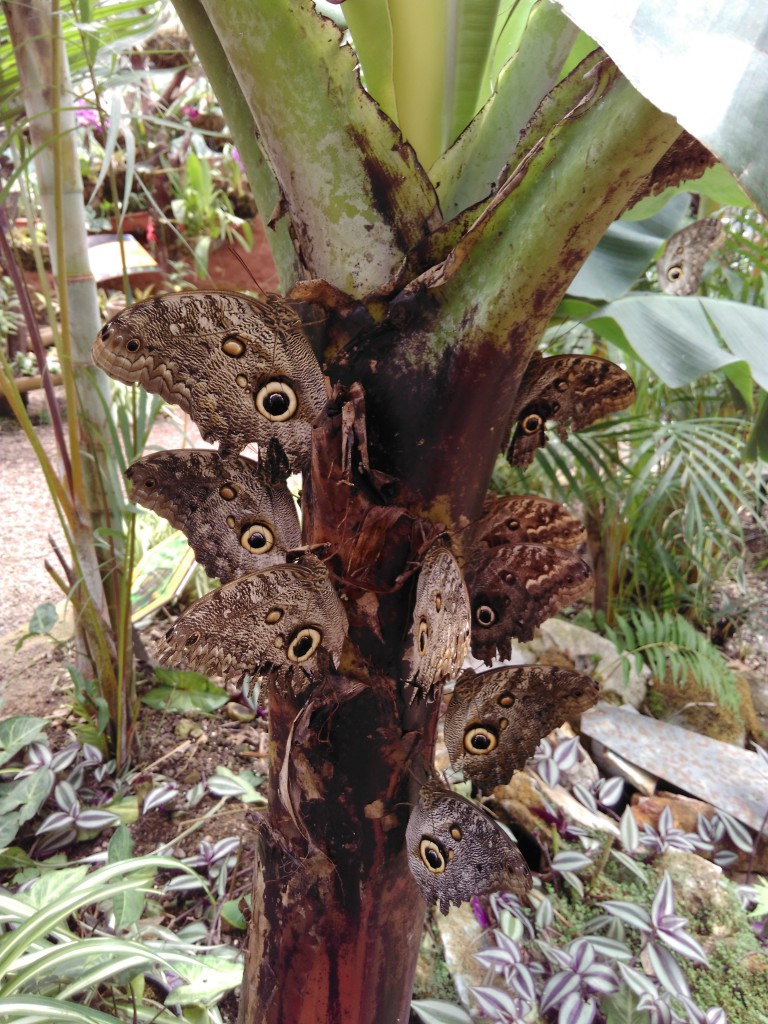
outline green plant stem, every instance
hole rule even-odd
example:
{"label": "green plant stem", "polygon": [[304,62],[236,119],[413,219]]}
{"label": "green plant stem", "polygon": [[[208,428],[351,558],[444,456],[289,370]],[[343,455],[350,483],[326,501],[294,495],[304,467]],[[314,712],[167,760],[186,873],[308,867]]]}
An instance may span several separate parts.
{"label": "green plant stem", "polygon": [[60,118],[60,100],[63,96],[62,79],[62,41],[60,37],[60,13],[59,0],[51,0],[51,25],[52,29],[51,48],[51,86],[52,94],[51,122],[53,161],[53,192],[56,199],[53,206],[55,228],[54,239],[56,276],[60,308],[60,358],[68,412],[69,446],[72,469],[72,488],[76,503],[85,504],[85,496],[76,387],[73,371],[71,337],[69,325],[69,303],[65,276],[66,258],[63,211],[59,198],[64,196],[64,166]]}
{"label": "green plant stem", "polygon": [[19,270],[8,241],[9,225],[4,204],[0,204],[0,249],[3,265],[13,283],[27,330],[33,347],[48,406],[59,455],[70,496],[73,492],[72,468],[64,435],[64,429],[45,355],[45,351],[25,280]]}

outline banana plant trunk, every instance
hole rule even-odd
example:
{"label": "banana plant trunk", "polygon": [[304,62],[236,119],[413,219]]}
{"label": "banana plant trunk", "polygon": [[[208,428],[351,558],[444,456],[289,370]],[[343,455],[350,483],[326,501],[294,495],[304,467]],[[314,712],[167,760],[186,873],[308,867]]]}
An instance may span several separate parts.
{"label": "banana plant trunk", "polygon": [[[514,131],[494,188],[468,189],[483,198],[445,218],[436,188],[397,128],[361,87],[354,54],[308,0],[174,0],[234,133],[261,211],[269,218],[282,288],[298,303],[334,393],[314,430],[311,479],[304,481],[304,541],[317,547],[346,603],[350,632],[340,667],[301,699],[270,688],[268,812],[258,818],[252,909],[240,1010],[240,1024],[393,1024],[406,1022],[425,909],[408,869],[404,827],[432,757],[440,701],[409,703],[400,662],[412,615],[415,574],[429,539],[446,530],[461,563],[463,530],[481,511],[496,457],[507,441],[523,372],[569,282],[608,226],[636,196],[681,178],[674,161],[662,161],[681,133],[675,122],[645,101],[599,51],[553,87],[520,136]],[[440,164],[454,196],[462,193],[461,169],[471,163],[470,136]],[[498,135],[497,121],[488,116],[473,135],[484,146]]]}

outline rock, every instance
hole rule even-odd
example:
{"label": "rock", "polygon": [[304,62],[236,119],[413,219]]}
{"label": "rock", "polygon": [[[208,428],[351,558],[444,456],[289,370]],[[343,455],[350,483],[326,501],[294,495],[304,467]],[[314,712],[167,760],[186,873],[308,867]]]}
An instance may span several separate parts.
{"label": "rock", "polygon": [[414,981],[413,999],[431,999],[456,1002],[456,990],[446,963],[442,944],[436,924],[428,921],[422,936]]}
{"label": "rock", "polygon": [[767,776],[759,755],[629,710],[600,703],[583,715],[581,725],[583,734],[602,743],[608,748],[693,796],[698,797],[729,813],[753,829],[760,829],[765,813]]}
{"label": "rock", "polygon": [[632,813],[640,827],[647,824],[657,829],[661,812],[667,807],[671,811],[674,826],[685,832],[696,832],[698,815],[702,814],[709,819],[714,815],[715,809],[711,804],[685,795],[659,792],[656,796],[634,795],[631,800]]}
{"label": "rock", "polygon": [[583,828],[591,831],[605,833],[618,838],[620,834],[619,828],[615,821],[600,811],[595,812],[586,807],[566,790],[560,786],[550,787],[539,780],[539,785],[546,800],[561,810],[566,819]]}
{"label": "rock", "polygon": [[550,788],[539,779],[526,772],[520,772],[515,775],[507,786],[495,787],[492,805],[500,807],[508,818],[531,834],[545,837],[548,830],[546,822],[548,813],[546,803],[560,811],[566,820],[587,829],[608,834],[615,837],[619,837],[619,829],[616,823],[604,813],[590,811],[561,786]]}
{"label": "rock", "polygon": [[603,696],[613,694],[622,702],[638,708],[645,699],[650,671],[645,667],[641,673],[636,672],[633,664],[625,683],[623,660],[614,644],[606,638],[565,620],[553,618],[541,624],[537,638],[525,645],[520,645],[533,655],[536,661],[550,656],[553,651],[565,654],[573,667],[592,676],[599,682]]}
{"label": "rock", "polygon": [[[685,832],[696,832],[699,814],[712,819],[717,809],[710,804],[685,795],[660,792],[654,796],[648,797],[636,795],[632,797],[631,809],[639,827],[647,824],[657,829],[660,816],[665,807],[670,810],[674,826]],[[764,842],[759,843],[754,857],[747,853],[738,849],[729,839],[726,834],[713,851],[699,850],[699,856],[710,861],[718,850],[723,849],[733,851],[738,859],[728,867],[728,874],[732,877],[734,873],[745,872],[750,869],[759,874],[768,872],[768,844]]]}
{"label": "rock", "polygon": [[508,820],[520,826],[532,836],[545,826],[542,817],[534,813],[532,809],[543,810],[543,801],[539,783],[531,774],[523,771],[515,774],[507,785],[499,786],[494,789],[491,805],[493,809],[499,806]]}
{"label": "rock", "polygon": [[653,866],[660,879],[664,872],[668,873],[672,882],[675,899],[675,913],[688,918],[692,925],[691,930],[703,937],[702,945],[711,944],[717,939],[733,935],[738,929],[744,917],[744,912],[733,890],[727,885],[722,869],[696,854],[685,851],[669,851],[654,861]]}
{"label": "rock", "polygon": [[690,671],[684,681],[674,681],[669,673],[662,681],[654,677],[648,700],[649,706],[655,717],[690,730],[733,745],[744,747],[747,730],[753,735],[760,735],[761,729],[756,714],[749,683],[742,674],[735,675],[739,706],[738,712],[719,700],[713,690],[700,683]]}
{"label": "rock", "polygon": [[484,948],[483,930],[474,913],[470,903],[465,903],[457,907],[451,906],[448,915],[436,914],[436,924],[443,946],[446,964],[451,975],[458,995],[465,1007],[470,1008],[469,988],[483,985],[487,970],[475,959],[474,954]]}
{"label": "rock", "polygon": [[605,746],[597,740],[592,740],[590,751],[595,762],[605,775],[621,777],[642,794],[648,796],[652,795],[656,790],[658,780],[655,776],[627,760]]}
{"label": "rock", "polygon": [[241,722],[252,722],[256,717],[256,712],[238,702],[229,701],[225,706],[224,710],[228,718],[234,721]]}
{"label": "rock", "polygon": [[747,723],[751,731],[761,744],[768,742],[768,674],[746,670],[738,672],[745,679],[750,689],[753,707],[755,712],[757,729],[755,730]]}

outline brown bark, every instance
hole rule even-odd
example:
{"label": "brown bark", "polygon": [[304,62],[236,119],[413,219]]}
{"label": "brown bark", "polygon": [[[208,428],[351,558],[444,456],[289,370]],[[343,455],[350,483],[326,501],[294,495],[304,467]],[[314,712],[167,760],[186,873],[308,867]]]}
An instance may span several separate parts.
{"label": "brown bark", "polygon": [[[403,837],[410,806],[432,756],[437,705],[407,705],[397,678],[397,664],[407,626],[409,583],[425,535],[406,511],[377,502],[377,485],[386,481],[366,467],[361,396],[354,388],[351,396],[343,392],[315,430],[312,480],[305,521],[307,540],[322,543],[329,533],[335,535],[334,555],[327,564],[348,598],[350,637],[340,675],[331,675],[303,701],[273,686],[270,692],[270,767],[268,812],[260,821],[249,946],[240,1020],[260,1024],[392,1024],[407,1021],[424,907],[407,866]],[[376,561],[364,580],[354,574],[356,566],[369,564],[369,557],[358,549],[361,536],[378,545],[382,538],[378,530],[359,530],[368,520],[379,521],[377,511],[394,532],[391,554]]]}
{"label": "brown bark", "polygon": [[[411,289],[406,279],[365,300],[316,283],[303,284],[295,296],[316,305],[314,321],[326,327],[317,349],[333,355],[327,373],[338,390],[314,434],[312,479],[304,499],[304,542],[320,545],[339,593],[344,593],[351,631],[338,676],[330,673],[302,703],[273,687],[270,693],[269,810],[260,822],[251,925],[240,1016],[240,1024],[406,1024],[425,908],[407,869],[404,826],[431,760],[440,701],[409,704],[401,681],[400,660],[410,621],[414,577],[426,545],[442,528],[450,531],[460,559],[461,528],[479,514],[498,452],[507,440],[519,384],[533,349],[572,276],[592,246],[676,136],[677,129],[665,122],[650,144],[632,151],[616,169],[617,183],[582,223],[572,209],[573,225],[546,281],[528,280],[512,318],[490,319],[482,301],[482,255],[473,260],[472,241],[466,243],[459,310],[449,257],[437,277]],[[484,230],[486,246],[509,227],[501,198]],[[445,328],[446,309],[455,328]]]}

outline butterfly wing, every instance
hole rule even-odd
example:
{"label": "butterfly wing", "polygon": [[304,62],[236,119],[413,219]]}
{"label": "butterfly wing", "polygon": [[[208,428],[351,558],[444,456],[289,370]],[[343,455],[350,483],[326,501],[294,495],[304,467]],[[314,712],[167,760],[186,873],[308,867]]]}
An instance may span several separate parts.
{"label": "butterfly wing", "polygon": [[484,895],[501,890],[522,894],[532,886],[530,871],[516,845],[492,818],[476,805],[444,787],[436,780],[430,780],[421,790],[418,802],[411,812],[406,832],[406,843],[409,867],[426,902],[439,904],[442,913],[447,915],[450,903],[459,905],[477,895]]}
{"label": "butterfly wing", "polygon": [[489,493],[484,503],[482,516],[475,525],[473,535],[474,545],[490,547],[520,543],[534,543],[549,544],[567,550],[574,549],[586,540],[586,531],[582,523],[560,503],[532,495],[513,495],[501,497]]}
{"label": "butterfly wing", "polygon": [[417,688],[428,698],[444,679],[456,676],[460,670],[469,647],[470,622],[469,617],[469,600],[459,567],[453,555],[446,547],[438,545],[430,548],[425,556],[418,578],[412,625],[407,637],[403,662],[403,678]]}
{"label": "butterfly wing", "polygon": [[489,663],[497,651],[502,658],[509,658],[511,651],[510,638],[526,641],[531,640],[536,626],[588,592],[592,585],[592,574],[586,563],[572,552],[537,544],[519,544],[476,550],[466,566],[465,579],[470,599],[472,627],[471,648],[475,656]]}
{"label": "butterfly wing", "polygon": [[626,372],[608,360],[592,356],[566,355],[546,358],[534,357],[526,371],[518,393],[518,410],[514,413],[515,423],[507,457],[511,464],[525,467],[530,464],[537,449],[546,445],[545,423],[552,418],[557,422],[559,435],[564,438],[568,424],[574,430],[579,430],[607,415],[628,407],[635,399],[635,389],[632,380]]}
{"label": "butterfly wing", "polygon": [[261,301],[233,292],[211,290],[174,293],[138,302],[119,313],[103,327],[93,347],[93,362],[112,376],[128,384],[136,383],[178,405],[194,419],[206,441],[219,443],[222,455],[238,454],[248,443],[255,442],[262,448],[276,442],[285,453],[291,470],[308,466],[312,424],[324,406],[326,397],[322,373],[298,319],[286,304],[273,295]]}
{"label": "butterfly wing", "polygon": [[186,535],[197,559],[211,577],[218,577],[224,582],[286,560],[286,552],[301,546],[301,531],[295,506],[287,488],[283,483],[267,484],[260,477],[256,464],[242,456],[224,461],[215,450],[185,450],[159,452],[140,458],[127,471],[133,500],[158,513]]}
{"label": "butterfly wing", "polygon": [[715,218],[708,218],[689,225],[671,236],[662,255],[657,262],[658,283],[664,292],[671,295],[689,295],[694,293],[700,284],[707,261],[714,251],[722,245],[725,235],[721,222]]}
{"label": "butterfly wing", "polygon": [[347,630],[346,613],[321,563],[311,556],[305,556],[304,563],[275,566],[239,578],[206,595],[187,610],[166,633],[164,649],[160,658],[163,664],[223,676],[226,681],[236,681],[246,673],[270,669],[280,675],[292,676],[299,667],[306,676],[323,672],[322,651],[338,664]]}
{"label": "butterfly wing", "polygon": [[596,703],[600,689],[590,676],[558,666],[527,665],[501,668],[479,673],[465,672],[457,682],[445,716],[445,741],[452,767],[459,769],[485,792],[508,782],[512,774],[523,767],[543,737],[564,722],[581,714]]}

